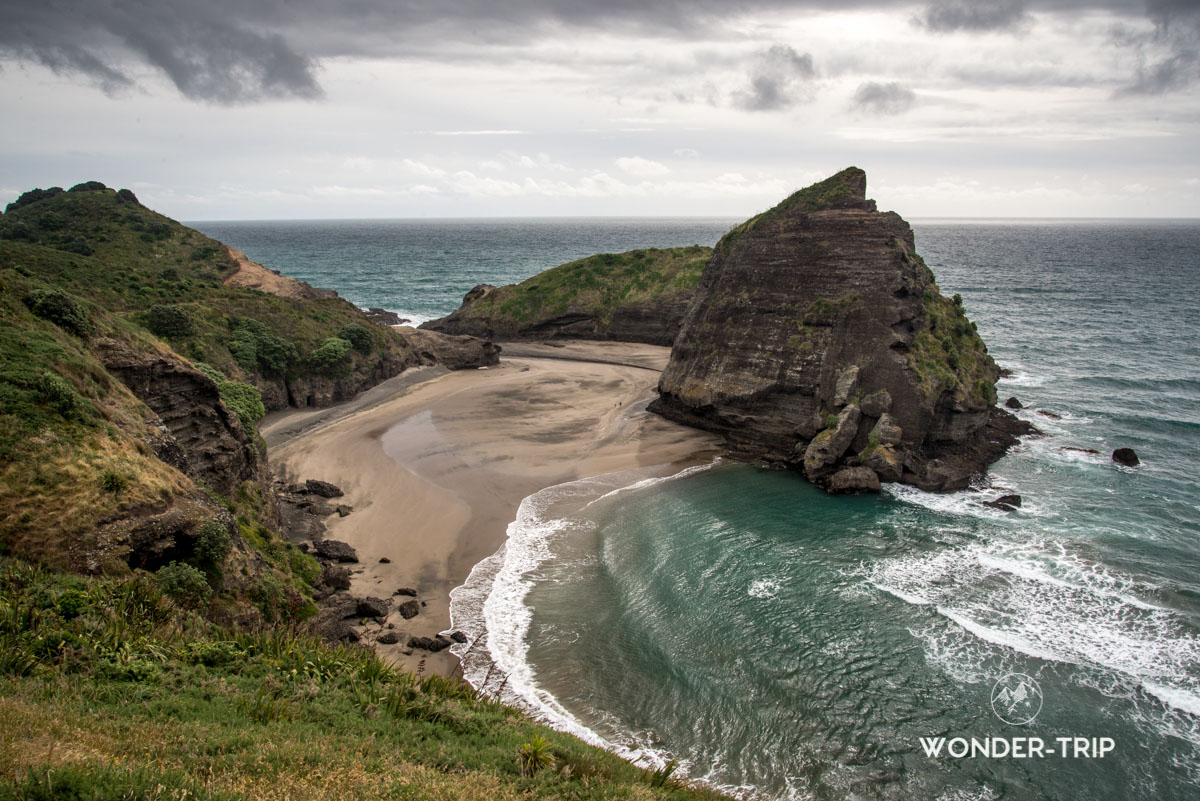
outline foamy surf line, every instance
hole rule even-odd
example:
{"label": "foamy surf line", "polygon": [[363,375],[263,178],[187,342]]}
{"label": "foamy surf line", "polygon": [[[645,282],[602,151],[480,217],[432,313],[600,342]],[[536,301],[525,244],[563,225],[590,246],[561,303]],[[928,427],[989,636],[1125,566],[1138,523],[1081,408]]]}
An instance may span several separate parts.
{"label": "foamy surf line", "polygon": [[[868,584],[911,605],[934,606],[936,613],[979,642],[1028,657],[1101,670],[1143,687],[1166,706],[1194,717],[1200,707],[1200,696],[1195,691],[1195,680],[1200,671],[1200,636],[1174,610],[1142,600],[1156,588],[1103,564],[1082,559],[1065,542],[1032,540],[1023,542],[994,542],[953,547],[881,562],[863,575]],[[969,664],[950,666],[952,674],[979,674],[977,661],[986,658],[986,650],[955,648],[956,632],[935,627],[924,634],[931,659],[951,658],[956,653]]]}
{"label": "foamy surf line", "polygon": [[661,767],[672,757],[649,746],[638,745],[631,734],[627,742],[612,742],[582,722],[551,694],[537,684],[528,656],[528,637],[533,611],[523,602],[535,583],[531,575],[553,556],[550,546],[555,537],[592,525],[573,516],[602,499],[695,475],[718,464],[714,462],[689,467],[671,475],[650,475],[662,466],[605,474],[548,487],[523,499],[515,519],[507,528],[507,540],[496,553],[476,565],[464,583],[450,592],[451,628],[463,631],[469,640],[450,649],[460,660],[463,676],[474,688],[515,705],[552,727],[631,760]]}

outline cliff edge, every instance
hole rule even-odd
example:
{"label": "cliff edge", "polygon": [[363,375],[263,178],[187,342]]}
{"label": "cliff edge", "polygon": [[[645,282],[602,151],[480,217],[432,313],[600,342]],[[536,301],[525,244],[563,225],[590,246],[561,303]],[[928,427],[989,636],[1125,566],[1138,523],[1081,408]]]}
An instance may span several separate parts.
{"label": "cliff edge", "polygon": [[734,452],[799,469],[813,482],[833,492],[878,491],[880,482],[899,481],[937,492],[964,488],[1030,428],[994,405],[998,369],[962,308],[960,297],[945,298],[916,250],[911,227],[894,212],[878,212],[866,195],[866,173],[854,166],[792,195],[777,206],[731,230],[718,244],[707,263],[650,409],[670,419],[723,434]]}

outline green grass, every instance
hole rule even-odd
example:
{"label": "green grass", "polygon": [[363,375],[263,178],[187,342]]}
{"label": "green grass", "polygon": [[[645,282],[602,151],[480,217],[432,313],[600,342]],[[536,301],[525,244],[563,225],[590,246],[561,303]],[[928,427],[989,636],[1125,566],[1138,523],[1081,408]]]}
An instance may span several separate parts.
{"label": "green grass", "polygon": [[624,304],[641,302],[660,297],[690,293],[698,284],[711,249],[699,246],[637,250],[619,254],[598,254],[547,270],[519,284],[501,287],[461,311],[464,320],[485,322],[497,336],[514,333],[523,325],[569,313],[588,314],[605,326],[610,322],[616,309]]}
{"label": "green grass", "polygon": [[[66,290],[160,335],[177,351],[190,359],[207,362],[234,380],[247,381],[255,375],[271,378],[294,378],[312,375],[347,375],[356,371],[369,371],[384,357],[413,359],[406,341],[390,329],[370,324],[358,309],[340,298],[291,299],[224,285],[223,281],[237,269],[223,244],[140,205],[123,200],[111,189],[92,189],[65,192],[13,207],[0,217],[0,268]],[[295,350],[281,361],[239,360],[230,347],[240,326],[257,324]],[[352,330],[355,348],[334,353],[327,345],[329,340]]]}
{"label": "green grass", "polygon": [[437,676],[421,677],[387,666],[371,651],[354,646],[332,646],[283,628],[250,633],[225,630],[165,597],[149,578],[89,579],[55,573],[7,558],[0,561],[0,799],[50,798],[245,799],[497,799],[718,799],[720,794],[673,781],[531,721],[512,708],[480,696],[460,681]]}

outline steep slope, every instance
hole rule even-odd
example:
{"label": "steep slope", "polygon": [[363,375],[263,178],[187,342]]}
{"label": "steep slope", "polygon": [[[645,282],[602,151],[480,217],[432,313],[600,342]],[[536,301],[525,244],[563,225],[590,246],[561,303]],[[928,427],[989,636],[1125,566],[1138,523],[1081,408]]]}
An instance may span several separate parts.
{"label": "steep slope", "polygon": [[423,324],[422,329],[502,340],[573,338],[628,341],[669,346],[674,340],[711,249],[699,246],[636,250],[621,254],[601,254],[574,261],[545,271],[517,285],[498,287],[479,285],[467,293],[460,308],[444,318]]}
{"label": "steep slope", "polygon": [[193,566],[218,593],[217,609],[228,619],[245,621],[313,611],[310,596],[320,572],[316,562],[283,541],[264,447],[253,425],[270,408],[329,404],[413,366],[437,362],[444,351],[458,368],[495,363],[497,350],[491,344],[424,333],[419,354],[397,330],[375,324],[332,291],[316,289],[257,265],[238,252],[141,206],[131,192],[89,182],[70,189],[32,190],[9,206],[0,221],[0,551],[75,572],[120,573],[136,567],[155,570],[172,562]]}
{"label": "steep slope", "polygon": [[902,481],[935,491],[964,487],[1012,444],[1020,427],[1012,416],[994,407],[998,369],[956,299],[944,298],[915,248],[911,227],[895,213],[880,213],[865,195],[866,173],[853,167],[794,194],[774,208],[733,229],[718,244],[707,265],[660,383],[660,398],[650,407],[668,418],[725,434],[735,451],[799,468],[813,481],[833,491],[877,490],[880,481]]}
{"label": "steep slope", "polygon": [[257,386],[267,409],[326,405],[346,398],[423,361],[400,333],[376,323],[331,290],[316,289],[250,261],[243,254],[142,206],[129,190],[114,191],[90,181],[66,191],[56,189],[27,191],[0,216],[0,267],[10,267],[52,285],[64,287],[148,329],[189,360],[209,366],[229,379]]}

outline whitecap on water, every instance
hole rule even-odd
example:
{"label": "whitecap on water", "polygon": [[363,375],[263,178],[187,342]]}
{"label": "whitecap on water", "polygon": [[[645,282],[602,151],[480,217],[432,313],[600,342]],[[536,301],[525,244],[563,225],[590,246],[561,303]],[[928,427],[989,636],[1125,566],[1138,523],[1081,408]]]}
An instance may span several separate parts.
{"label": "whitecap on water", "polygon": [[766,599],[774,597],[780,588],[780,581],[769,579],[760,579],[751,583],[748,590],[748,594],[752,597],[762,599]]}

